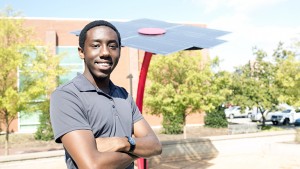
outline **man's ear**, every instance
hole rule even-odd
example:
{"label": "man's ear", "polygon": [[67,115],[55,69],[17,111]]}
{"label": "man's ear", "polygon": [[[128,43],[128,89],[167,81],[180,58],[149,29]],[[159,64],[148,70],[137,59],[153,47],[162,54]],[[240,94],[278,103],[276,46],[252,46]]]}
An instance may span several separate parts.
{"label": "man's ear", "polygon": [[81,47],[78,47],[78,53],[81,59],[84,59],[84,55],[83,50]]}

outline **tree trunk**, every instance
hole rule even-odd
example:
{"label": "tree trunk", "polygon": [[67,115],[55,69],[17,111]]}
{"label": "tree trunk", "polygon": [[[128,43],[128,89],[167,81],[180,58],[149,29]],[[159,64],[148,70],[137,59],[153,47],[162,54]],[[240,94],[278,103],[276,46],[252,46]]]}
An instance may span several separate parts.
{"label": "tree trunk", "polygon": [[186,129],[186,125],[185,124],[183,129],[185,129],[183,131],[184,139],[187,139],[187,135],[186,131],[187,133]]}
{"label": "tree trunk", "polygon": [[183,115],[184,117],[183,116],[184,120],[183,133],[184,139],[187,139],[187,135],[186,126],[186,115],[185,114]]}
{"label": "tree trunk", "polygon": [[265,125],[266,120],[264,114],[266,113],[264,112],[268,110],[262,111],[261,107],[259,107],[260,112],[262,115],[262,127],[266,126]]}
{"label": "tree trunk", "polygon": [[9,112],[5,111],[5,123],[6,127],[5,140],[5,154],[6,156],[9,155],[9,124],[8,113]]}

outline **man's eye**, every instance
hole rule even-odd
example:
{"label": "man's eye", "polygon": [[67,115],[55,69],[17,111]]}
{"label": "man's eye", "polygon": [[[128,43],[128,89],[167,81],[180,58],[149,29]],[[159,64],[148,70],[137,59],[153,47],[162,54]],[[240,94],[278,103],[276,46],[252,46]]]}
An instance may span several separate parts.
{"label": "man's eye", "polygon": [[108,46],[112,49],[116,49],[118,46],[114,44]]}
{"label": "man's eye", "polygon": [[95,48],[99,47],[101,45],[97,44],[92,44],[91,46]]}

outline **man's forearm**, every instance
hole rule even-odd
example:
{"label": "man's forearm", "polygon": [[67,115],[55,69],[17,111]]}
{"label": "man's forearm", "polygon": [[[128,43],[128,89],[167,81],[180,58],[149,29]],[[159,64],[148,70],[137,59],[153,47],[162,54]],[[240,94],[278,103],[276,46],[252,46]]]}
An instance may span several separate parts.
{"label": "man's forearm", "polygon": [[88,168],[125,168],[133,162],[135,158],[130,155],[126,153],[120,152],[102,152],[97,150],[97,146],[95,140],[91,131],[89,130],[75,130],[64,135],[61,139],[64,146],[68,152],[74,160],[78,167],[83,169]]}
{"label": "man's forearm", "polygon": [[120,152],[98,152],[95,156],[96,159],[93,160],[95,165],[94,164],[94,168],[118,168],[123,169],[129,166],[136,158],[136,157],[126,153]]}
{"label": "man's forearm", "polygon": [[161,154],[162,150],[161,147],[162,147],[160,142],[158,141],[157,140],[155,136],[145,136],[147,137],[136,138],[135,137],[136,145],[135,149],[132,154],[136,156],[143,157],[149,157]]}
{"label": "man's forearm", "polygon": [[[130,154],[134,156],[136,157],[134,158],[145,157],[150,157],[152,156],[161,154],[162,149],[161,144],[157,138],[154,134],[149,134],[145,136],[138,138],[134,138],[136,141],[136,145],[135,150],[131,153]],[[98,151],[101,152],[124,152],[129,154],[130,145],[127,138],[125,137],[108,137],[104,138],[96,138],[96,142]]]}
{"label": "man's forearm", "polygon": [[106,137],[104,138],[97,138],[95,139],[96,141],[98,152],[103,153],[104,153],[106,157],[104,158],[108,158],[108,161],[112,160],[112,164],[115,164],[115,166],[109,166],[112,168],[117,168],[121,167],[125,168],[130,165],[133,161],[139,158],[139,157],[136,156],[127,152],[126,150],[127,140],[124,136],[124,138],[120,137]]}

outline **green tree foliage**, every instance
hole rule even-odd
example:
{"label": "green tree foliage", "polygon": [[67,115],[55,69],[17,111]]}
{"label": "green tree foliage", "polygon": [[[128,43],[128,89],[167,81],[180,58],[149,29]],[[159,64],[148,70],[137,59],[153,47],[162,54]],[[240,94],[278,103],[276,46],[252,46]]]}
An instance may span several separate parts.
{"label": "green tree foliage", "polygon": [[205,126],[211,127],[214,128],[224,128],[228,126],[228,122],[226,116],[224,112],[225,108],[221,106],[218,107],[218,108],[211,112],[206,115],[204,120],[205,124]]}
{"label": "green tree foliage", "polygon": [[53,90],[56,85],[56,78],[58,74],[62,74],[65,70],[64,70],[58,66],[60,61],[61,56],[52,55],[45,49],[35,47],[40,45],[32,40],[33,35],[31,30],[23,27],[23,20],[14,18],[18,15],[9,8],[7,8],[0,15],[0,60],[1,69],[0,74],[0,118],[4,120],[6,131],[6,141],[5,145],[6,149],[5,154],[8,154],[9,132],[10,134],[9,127],[12,121],[17,118],[18,112],[33,112],[38,110],[41,104],[34,104],[48,99],[49,93]]}
{"label": "green tree foliage", "polygon": [[[237,69],[233,74],[233,79],[234,83],[232,83],[232,87],[233,93],[230,99],[233,104],[238,105],[242,107],[242,109],[255,107],[259,108],[263,115],[265,110],[269,110],[274,106],[278,105],[278,96],[279,92],[276,84],[275,75],[277,68],[276,64],[266,60],[267,54],[262,50],[254,48],[254,53],[256,56],[255,62],[251,62]],[[263,125],[265,121],[265,118],[263,118]]]}
{"label": "green tree foliage", "polygon": [[184,51],[167,56],[155,56],[149,68],[149,78],[150,84],[146,91],[145,104],[151,114],[159,115],[163,114],[163,120],[162,124],[165,133],[174,134],[182,133],[185,122],[186,116],[192,113],[201,112],[209,112],[215,109],[226,99],[226,95],[231,92],[228,89],[224,88],[230,79],[224,78],[221,73],[216,75],[212,70],[212,63],[204,63],[201,56],[200,52],[190,52]]}
{"label": "green tree foliage", "polygon": [[240,67],[233,73],[233,82],[231,88],[233,91],[233,93],[229,100],[234,104],[242,106],[243,108],[248,107],[255,107],[259,108],[263,118],[263,127],[265,124],[265,112],[274,109],[280,103],[286,103],[290,105],[300,105],[299,99],[298,98],[299,94],[300,80],[299,82],[300,74],[300,65],[299,61],[295,57],[295,53],[290,50],[284,48],[283,43],[279,43],[278,47],[274,51],[272,57],[268,57],[266,53],[263,50],[254,48],[254,53],[256,57],[255,61]]}
{"label": "green tree foliage", "polygon": [[296,53],[290,50],[282,48],[284,44],[280,43],[276,51],[273,56],[274,56],[278,65],[278,69],[275,77],[278,83],[277,82],[280,93],[279,100],[282,103],[286,103],[293,106],[298,107],[300,106],[300,101],[299,97],[300,93],[300,63],[299,59],[296,58]]}
{"label": "green tree foliage", "polygon": [[44,141],[52,140],[54,139],[54,135],[53,130],[51,125],[49,108],[50,104],[50,100],[48,98],[47,100],[41,103],[40,104],[41,109],[40,109],[42,113],[40,116],[40,124],[35,134],[35,139],[40,140],[46,140]]}

